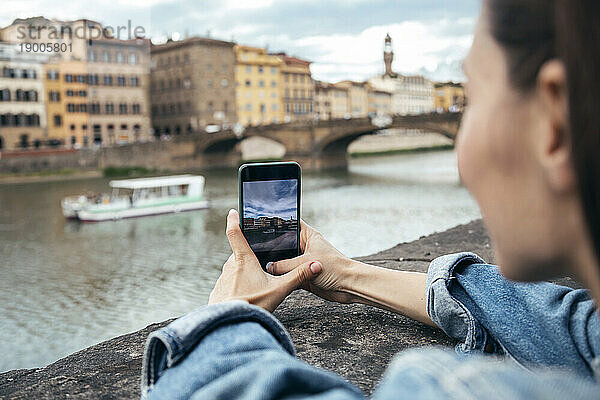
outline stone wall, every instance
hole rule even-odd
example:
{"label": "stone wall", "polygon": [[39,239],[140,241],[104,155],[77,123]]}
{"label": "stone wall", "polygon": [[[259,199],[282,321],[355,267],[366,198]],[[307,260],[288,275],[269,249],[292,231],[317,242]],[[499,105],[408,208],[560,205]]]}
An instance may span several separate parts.
{"label": "stone wall", "polygon": [[[441,331],[387,311],[359,304],[347,305],[328,302],[304,291],[297,291],[285,300],[274,314],[288,330],[295,344],[299,358],[313,365],[336,372],[358,386],[367,394],[371,393],[394,354],[408,348],[427,345],[453,346],[454,342]],[[138,331],[106,341],[66,357],[46,367],[27,370],[15,370],[0,374],[0,398],[23,399],[85,398],[96,399],[138,399],[140,395],[140,375],[143,348],[147,334],[171,321],[163,321]],[[480,220],[407,243],[400,244],[395,247],[360,259],[371,264],[393,269],[425,272],[431,260],[439,255],[466,250],[476,252],[489,262],[493,262],[493,254],[489,239]]]}
{"label": "stone wall", "polygon": [[99,153],[97,150],[87,149],[76,151],[67,151],[63,150],[57,151],[33,151],[29,152],[25,151],[14,154],[0,153],[0,174],[5,173],[25,173],[45,171],[56,171],[66,169],[93,169],[98,168]]}

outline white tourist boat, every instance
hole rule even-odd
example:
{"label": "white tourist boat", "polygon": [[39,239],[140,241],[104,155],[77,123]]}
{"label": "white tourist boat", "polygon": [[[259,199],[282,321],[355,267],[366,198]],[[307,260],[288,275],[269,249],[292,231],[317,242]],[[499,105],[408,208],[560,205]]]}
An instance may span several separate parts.
{"label": "white tourist boat", "polygon": [[90,194],[68,197],[62,200],[61,204],[64,217],[93,222],[178,212],[209,208],[209,203],[203,196],[205,177],[196,175],[178,175],[174,176],[120,180],[113,180],[109,184],[112,189],[112,195],[104,194],[94,195]]}

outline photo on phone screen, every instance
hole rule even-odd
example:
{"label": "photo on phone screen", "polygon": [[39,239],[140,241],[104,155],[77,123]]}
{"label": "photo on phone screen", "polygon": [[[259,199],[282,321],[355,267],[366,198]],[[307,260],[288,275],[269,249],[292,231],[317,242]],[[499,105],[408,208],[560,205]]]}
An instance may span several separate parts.
{"label": "photo on phone screen", "polygon": [[278,180],[255,181],[243,182],[243,229],[248,242],[255,253],[270,252],[298,249],[297,235],[298,223],[298,179],[283,179]]}

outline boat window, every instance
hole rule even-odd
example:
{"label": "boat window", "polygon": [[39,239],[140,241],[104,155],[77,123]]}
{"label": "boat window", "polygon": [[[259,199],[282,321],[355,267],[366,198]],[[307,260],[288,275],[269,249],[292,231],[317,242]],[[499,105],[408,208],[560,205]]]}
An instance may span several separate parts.
{"label": "boat window", "polygon": [[176,185],[172,185],[170,186],[169,187],[169,195],[172,196],[177,196],[181,195],[181,190],[180,186]]}
{"label": "boat window", "polygon": [[161,191],[161,187],[154,187],[148,189],[148,198],[154,198],[161,197],[162,195]]}
{"label": "boat window", "polygon": [[186,195],[187,195],[188,190],[188,186],[190,185],[181,185],[181,194],[185,196]]}

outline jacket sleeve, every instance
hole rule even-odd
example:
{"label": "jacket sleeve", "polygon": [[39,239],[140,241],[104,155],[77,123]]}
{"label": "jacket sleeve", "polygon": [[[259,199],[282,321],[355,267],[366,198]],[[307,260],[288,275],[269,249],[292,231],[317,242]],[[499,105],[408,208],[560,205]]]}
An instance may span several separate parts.
{"label": "jacket sleeve", "polygon": [[437,257],[430,265],[426,284],[427,311],[432,320],[450,336],[461,341],[456,348],[459,353],[482,352],[506,355],[527,368],[534,366],[552,366],[563,367],[586,376],[595,376],[600,369],[600,324],[594,303],[586,290],[570,288],[545,282],[535,283],[519,283],[510,281],[502,277],[496,266],[487,264],[474,253],[459,253]]}
{"label": "jacket sleeve", "polygon": [[242,301],[232,301],[203,307],[182,317],[165,327],[150,334],[146,344],[142,373],[142,399],[237,399],[260,400],[292,398],[297,399],[319,398],[324,400],[343,399],[363,399],[363,392],[335,374],[309,366],[296,358],[292,341],[282,325],[270,314],[262,309]]}

